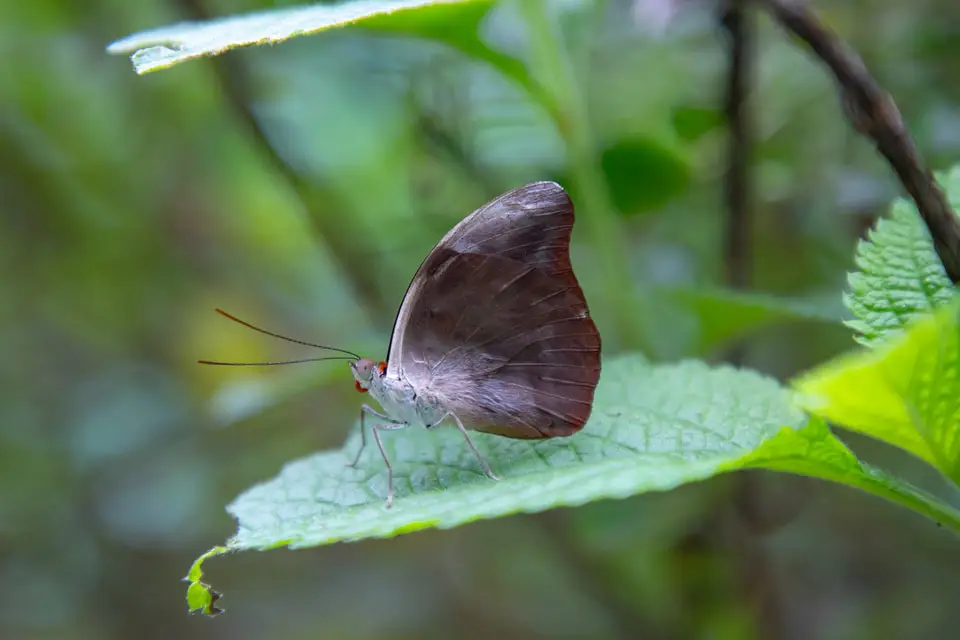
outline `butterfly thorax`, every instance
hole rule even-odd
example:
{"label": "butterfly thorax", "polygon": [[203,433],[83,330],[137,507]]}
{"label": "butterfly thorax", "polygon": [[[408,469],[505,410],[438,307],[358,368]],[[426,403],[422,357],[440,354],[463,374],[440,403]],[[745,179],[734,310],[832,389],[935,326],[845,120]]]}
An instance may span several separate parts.
{"label": "butterfly thorax", "polygon": [[433,426],[443,418],[446,412],[436,399],[425,393],[418,393],[412,384],[402,376],[388,371],[383,375],[373,374],[370,383],[369,392],[377,401],[388,416],[399,423],[404,423],[413,426],[429,427]]}

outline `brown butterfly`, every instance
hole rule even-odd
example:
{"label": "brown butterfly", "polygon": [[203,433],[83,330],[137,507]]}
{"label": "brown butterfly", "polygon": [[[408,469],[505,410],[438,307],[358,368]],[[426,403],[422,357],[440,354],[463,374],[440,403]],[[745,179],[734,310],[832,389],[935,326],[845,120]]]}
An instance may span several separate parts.
{"label": "brown butterfly", "polygon": [[364,404],[361,410],[361,445],[351,465],[355,467],[366,445],[366,416],[378,420],[370,428],[388,469],[387,508],[393,502],[393,470],[382,444],[380,432],[412,426],[433,427],[448,420],[457,426],[489,478],[498,479],[467,434],[470,429],[516,439],[535,439],[568,436],[580,430],[589,417],[600,372],[600,339],[568,257],[574,211],[570,198],[557,183],[539,181],[505,193],[472,213],[447,233],[422,263],[408,288],[396,318],[386,361],[377,363],[342,350],[349,362],[358,391],[371,393],[383,411]]}

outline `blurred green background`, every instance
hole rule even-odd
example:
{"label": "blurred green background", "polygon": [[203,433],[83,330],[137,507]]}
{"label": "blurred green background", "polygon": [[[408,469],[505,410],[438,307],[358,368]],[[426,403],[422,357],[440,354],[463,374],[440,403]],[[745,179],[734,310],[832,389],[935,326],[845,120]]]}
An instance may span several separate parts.
{"label": "blurred green background", "polygon": [[[234,531],[223,506],[248,485],[274,475],[285,461],[343,442],[361,403],[342,362],[269,369],[203,368],[196,358],[255,360],[313,355],[233,325],[212,312],[217,306],[273,330],[379,357],[386,347],[395,310],[419,261],[449,227],[490,197],[531,180],[559,179],[579,205],[573,259],[609,354],[639,348],[658,359],[722,358],[734,329],[752,328],[741,344],[745,364],[783,378],[854,344],[837,322],[781,321],[787,315],[701,293],[723,284],[724,32],[699,4],[663,24],[665,1],[561,3],[562,46],[553,56],[573,71],[573,101],[587,108],[577,148],[520,86],[485,61],[436,41],[362,29],[339,30],[136,77],[126,59],[105,54],[108,42],[143,28],[288,4],[254,0],[1,0],[0,5],[0,456],[0,636],[7,638],[261,638],[638,637],[952,638],[960,622],[960,543],[921,517],[842,487],[769,473],[739,474],[661,494],[382,540],[293,552],[249,553],[210,562],[206,568],[228,613],[212,621],[186,615],[181,579],[195,556]],[[756,81],[750,104],[757,143],[750,175],[756,188],[753,286],[836,317],[856,240],[898,190],[873,148],[847,128],[825,72],[765,19],[757,20]],[[938,170],[960,161],[960,13],[955,0],[819,2],[825,20],[851,42],[899,104],[927,160]],[[531,50],[528,23],[506,4],[483,18],[480,33],[492,49],[525,60]],[[944,483],[900,452],[842,433],[860,455],[937,491]],[[448,41],[470,38],[470,21],[443,26]]]}

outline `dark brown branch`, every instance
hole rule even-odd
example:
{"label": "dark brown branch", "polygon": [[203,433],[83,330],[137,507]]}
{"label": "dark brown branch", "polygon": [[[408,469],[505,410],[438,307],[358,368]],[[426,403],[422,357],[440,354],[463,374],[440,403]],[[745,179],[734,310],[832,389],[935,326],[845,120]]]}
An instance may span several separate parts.
{"label": "dark brown branch", "polygon": [[949,277],[954,284],[960,283],[960,220],[951,208],[911,137],[891,96],[883,90],[871,76],[859,56],[823,25],[801,0],[762,0],[780,24],[807,44],[814,54],[828,66],[838,83],[845,113],[856,130],[873,141],[892,167],[906,190],[916,203],[918,211],[932,237],[935,249]]}
{"label": "dark brown branch", "polygon": [[748,17],[744,11],[744,0],[730,0],[721,11],[721,22],[729,37],[729,62],[725,101],[725,112],[730,135],[725,190],[727,213],[724,252],[727,284],[734,288],[745,288],[749,286],[752,259],[750,255],[752,219],[750,208],[749,185],[749,161],[751,138],[747,108],[747,99],[752,53],[752,35]]}

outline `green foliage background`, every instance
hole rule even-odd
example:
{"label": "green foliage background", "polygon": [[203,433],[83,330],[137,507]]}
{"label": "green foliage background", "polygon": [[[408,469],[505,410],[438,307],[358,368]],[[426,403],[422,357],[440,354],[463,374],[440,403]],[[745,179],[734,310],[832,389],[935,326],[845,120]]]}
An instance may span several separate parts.
{"label": "green foliage background", "polygon": [[[573,258],[610,355],[640,349],[653,359],[720,358],[733,337],[743,337],[747,365],[785,379],[855,344],[838,321],[842,292],[855,299],[863,280],[846,283],[858,238],[897,193],[889,172],[869,145],[847,129],[823,71],[763,21],[753,105],[759,138],[753,170],[757,191],[755,287],[792,304],[715,293],[722,282],[722,37],[709,15],[691,11],[660,32],[627,2],[591,3],[563,15],[560,41],[530,32],[522,10],[485,15],[486,2],[452,20],[439,9],[434,25],[335,31],[136,77],[125,59],[105,56],[105,44],[128,33],[202,13],[217,16],[289,3],[199,1],[76,2],[0,3],[0,49],[8,63],[0,77],[0,345],[0,547],[0,635],[14,637],[525,637],[544,635],[626,637],[640,627],[647,637],[748,637],[775,630],[786,637],[949,637],[960,620],[957,538],[910,512],[836,485],[754,470],[663,493],[391,539],[297,551],[242,555],[208,564],[231,612],[210,624],[184,615],[179,579],[199,552],[233,532],[235,523],[221,507],[252,483],[271,477],[288,461],[343,443],[359,405],[345,366],[252,370],[199,369],[197,357],[250,360],[286,357],[297,352],[224,321],[211,312],[216,305],[275,330],[376,355],[384,351],[395,308],[417,263],[446,229],[487,198],[528,180],[554,178],[569,186],[580,209]],[[822,3],[826,20],[854,45],[895,98],[932,165],[945,168],[960,159],[959,12],[946,0],[909,5],[891,1]],[[955,492],[934,471],[894,448],[842,431],[854,452],[957,504]],[[854,327],[867,340],[888,326],[857,317]],[[554,127],[550,110],[575,114],[573,129]],[[548,86],[538,102],[524,87]]]}

